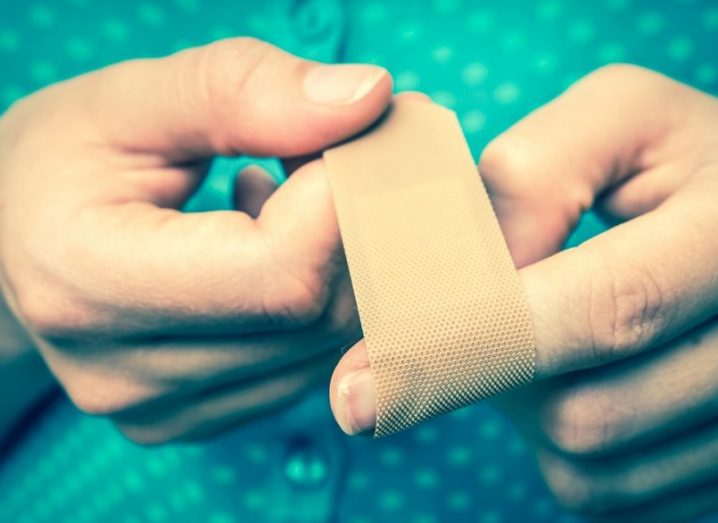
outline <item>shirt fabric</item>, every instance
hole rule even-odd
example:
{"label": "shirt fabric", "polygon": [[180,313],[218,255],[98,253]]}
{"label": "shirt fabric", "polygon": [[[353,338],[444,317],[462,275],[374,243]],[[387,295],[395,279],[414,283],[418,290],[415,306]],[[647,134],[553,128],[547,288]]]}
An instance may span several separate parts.
{"label": "shirt fabric", "polygon": [[[626,61],[652,68],[714,94],[718,92],[718,2],[696,0],[571,2],[567,0],[446,0],[403,2],[320,0],[237,1],[162,0],[69,0],[20,2],[9,0],[0,5],[0,110],[9,106],[14,100],[45,85],[123,59],[164,54],[225,37],[252,35],[308,58],[331,62],[366,62],[384,65],[393,73],[397,90],[420,90],[457,112],[475,157],[491,138],[592,70],[609,62]],[[502,523],[534,521],[569,523],[579,519],[559,509],[544,486],[522,440],[505,419],[484,403],[444,416],[399,435],[381,440],[345,437],[331,419],[325,386],[294,407],[205,443],[142,448],[124,439],[108,421],[82,415],[63,397],[55,400],[38,415],[21,439],[0,458],[0,521],[21,523],[109,521],[123,523],[203,522],[212,523],[254,522],[351,523],[398,521],[411,523],[452,522]],[[204,185],[186,208],[191,211],[230,208],[229,189],[238,169],[254,159],[218,159]],[[573,245],[601,230],[598,220],[588,213],[569,242]],[[260,160],[279,179],[282,175],[276,161]]]}

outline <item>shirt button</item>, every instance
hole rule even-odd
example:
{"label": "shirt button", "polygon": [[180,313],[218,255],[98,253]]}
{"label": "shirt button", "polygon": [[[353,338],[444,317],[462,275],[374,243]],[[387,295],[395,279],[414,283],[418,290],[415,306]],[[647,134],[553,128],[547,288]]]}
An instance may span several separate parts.
{"label": "shirt button", "polygon": [[284,462],[284,474],[286,479],[293,485],[300,488],[316,488],[323,485],[326,481],[329,475],[329,463],[328,456],[310,440],[306,439],[301,439],[291,443],[288,449]]}
{"label": "shirt button", "polygon": [[293,5],[291,11],[291,17],[293,21],[293,26],[298,38],[305,41],[311,41],[323,39],[329,36],[338,20],[339,14],[333,2],[328,2],[324,0],[297,0]]}

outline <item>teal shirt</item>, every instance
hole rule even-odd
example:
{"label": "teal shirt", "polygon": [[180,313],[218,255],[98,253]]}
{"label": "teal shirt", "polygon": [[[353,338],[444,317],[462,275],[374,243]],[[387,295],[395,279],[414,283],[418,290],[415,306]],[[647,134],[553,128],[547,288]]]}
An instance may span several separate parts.
{"label": "teal shirt", "polygon": [[[0,109],[5,109],[17,98],[50,83],[123,59],[160,55],[226,37],[252,34],[300,55],[324,61],[374,62],[385,66],[394,74],[397,90],[421,90],[457,112],[475,157],[488,141],[531,110],[550,100],[581,76],[608,62],[628,61],[655,69],[714,94],[718,92],[718,2],[691,0],[654,1],[602,0],[594,2],[494,0],[446,0],[403,2],[316,0],[243,1],[157,0],[68,0],[25,2],[6,0],[0,8]],[[578,519],[559,508],[541,482],[529,452],[507,421],[486,405],[473,406],[380,441],[343,437],[331,418],[324,387],[293,408],[203,444],[141,448],[125,440],[109,422],[80,414],[61,396],[37,414],[21,439],[0,457],[0,521],[21,523],[110,521],[122,523],[205,522],[330,522],[357,523],[396,521],[412,523],[451,522],[503,523],[528,521],[569,523]],[[219,159],[199,194],[187,206],[192,211],[229,207],[229,188],[238,166],[252,159]],[[601,230],[599,222],[589,213],[570,241],[574,244]],[[264,161],[278,178],[283,175],[275,162]]]}

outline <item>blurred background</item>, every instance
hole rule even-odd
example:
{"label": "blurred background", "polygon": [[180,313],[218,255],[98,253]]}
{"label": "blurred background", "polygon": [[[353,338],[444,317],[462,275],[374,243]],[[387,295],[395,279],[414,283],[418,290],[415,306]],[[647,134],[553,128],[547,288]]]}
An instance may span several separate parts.
{"label": "blurred background", "polygon": [[[491,138],[592,70],[611,62],[634,62],[718,95],[718,2],[705,0],[597,0],[589,3],[564,0],[445,0],[401,2],[338,0],[122,0],[2,0],[0,7],[0,113],[19,98],[52,83],[128,58],[159,56],[231,36],[254,35],[305,57],[326,61],[370,62],[383,65],[393,73],[397,90],[419,90],[457,112],[475,157]],[[437,521],[492,523],[539,521],[566,523],[580,521],[557,506],[542,483],[523,442],[505,420],[484,404],[432,421],[405,434],[380,441],[344,438],[331,420],[324,388],[296,407],[205,444],[141,448],[123,439],[109,422],[81,415],[58,393],[31,414],[0,452],[0,522],[209,522],[328,522],[364,523],[378,521],[429,523]],[[241,165],[257,159],[218,159],[207,181],[189,206],[194,211],[228,207],[231,183]],[[575,244],[603,229],[600,221],[588,213],[569,243]],[[261,160],[279,179],[282,175],[275,161]]]}

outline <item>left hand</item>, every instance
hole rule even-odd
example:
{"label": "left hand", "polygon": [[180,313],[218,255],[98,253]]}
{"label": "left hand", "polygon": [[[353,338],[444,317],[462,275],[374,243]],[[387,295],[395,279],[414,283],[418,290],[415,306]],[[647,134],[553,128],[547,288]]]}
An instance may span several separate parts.
{"label": "left hand", "polygon": [[[505,395],[496,402],[513,418],[533,445],[548,486],[563,505],[603,521],[683,522],[718,509],[718,212],[718,100],[655,73],[631,66],[610,66],[588,76],[555,101],[527,117],[487,146],[479,165],[525,289],[535,327],[537,383]],[[346,432],[355,433],[370,429],[375,421],[373,388],[365,346],[361,341],[344,356],[334,373],[330,392],[335,416]],[[558,252],[583,212],[592,207],[618,225],[574,249]]]}

